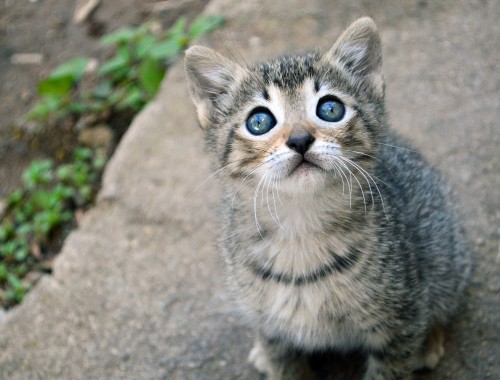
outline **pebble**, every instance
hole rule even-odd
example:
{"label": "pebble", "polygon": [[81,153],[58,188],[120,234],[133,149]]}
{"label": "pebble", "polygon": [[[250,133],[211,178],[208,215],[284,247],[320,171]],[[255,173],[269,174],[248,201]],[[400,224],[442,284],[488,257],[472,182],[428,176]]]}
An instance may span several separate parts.
{"label": "pebble", "polygon": [[85,128],[79,133],[78,140],[80,143],[95,149],[99,148],[104,149],[105,152],[109,152],[113,143],[113,133],[110,127],[106,125],[102,124],[94,127]]}
{"label": "pebble", "polygon": [[76,24],[80,24],[86,21],[90,16],[97,8],[101,2],[100,0],[89,0],[84,2],[78,1],[73,18],[73,22]]}
{"label": "pebble", "polygon": [[43,55],[39,53],[16,53],[11,56],[10,61],[12,64],[17,65],[38,65],[42,63],[43,61]]}
{"label": "pebble", "polygon": [[7,206],[5,201],[1,199],[0,200],[0,219],[2,219],[5,213],[6,209]]}

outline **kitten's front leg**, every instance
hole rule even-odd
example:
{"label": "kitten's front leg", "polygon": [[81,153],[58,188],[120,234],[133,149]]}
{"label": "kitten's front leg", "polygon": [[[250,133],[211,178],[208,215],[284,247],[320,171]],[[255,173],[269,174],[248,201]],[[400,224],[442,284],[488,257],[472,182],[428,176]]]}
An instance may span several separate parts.
{"label": "kitten's front leg", "polygon": [[412,373],[415,368],[418,367],[417,363],[422,348],[423,338],[417,330],[410,333],[407,330],[404,334],[392,337],[391,343],[382,349],[369,355],[367,365],[367,369],[362,380],[409,380],[413,378]]}
{"label": "kitten's front leg", "polygon": [[315,379],[311,371],[306,360],[301,353],[286,346],[281,343],[268,340],[263,337],[258,337],[249,355],[249,360],[255,367],[258,371],[267,375],[268,380],[304,380]]}
{"label": "kitten's front leg", "polygon": [[397,343],[389,346],[384,350],[375,355],[368,356],[368,367],[363,380],[388,380],[411,379],[413,371],[421,369],[432,369],[436,367],[444,352],[443,346],[444,336],[443,330],[439,327],[436,327],[430,331],[425,339],[416,333],[393,339]]}

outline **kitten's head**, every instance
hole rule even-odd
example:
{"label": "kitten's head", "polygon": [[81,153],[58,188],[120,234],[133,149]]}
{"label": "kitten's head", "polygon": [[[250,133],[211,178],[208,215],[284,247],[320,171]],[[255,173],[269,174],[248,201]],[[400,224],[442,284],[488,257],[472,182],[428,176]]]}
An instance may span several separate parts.
{"label": "kitten's head", "polygon": [[377,142],[384,131],[384,86],[381,70],[381,46],[376,26],[371,18],[360,18],[349,27],[326,54],[313,53],[294,56],[287,56],[251,67],[244,67],[208,48],[197,46],[192,47],[186,51],[186,69],[189,89],[197,110],[199,122],[206,134],[208,148],[216,155],[218,165],[228,178],[253,184],[272,179],[285,192],[317,191],[333,181],[339,182],[349,176],[349,171],[355,172],[369,169],[377,149]]}

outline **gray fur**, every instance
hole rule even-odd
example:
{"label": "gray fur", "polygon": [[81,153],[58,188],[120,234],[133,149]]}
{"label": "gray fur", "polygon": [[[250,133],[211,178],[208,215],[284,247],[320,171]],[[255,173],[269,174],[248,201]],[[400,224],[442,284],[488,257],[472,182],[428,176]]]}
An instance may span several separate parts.
{"label": "gray fur", "polygon": [[[186,52],[186,68],[189,87],[206,139],[208,152],[212,155],[226,192],[223,198],[224,230],[222,247],[229,270],[229,286],[242,314],[260,335],[249,359],[272,379],[307,378],[313,376],[297,352],[311,352],[327,348],[343,350],[362,349],[369,354],[365,379],[406,379],[415,368],[435,366],[443,353],[440,329],[457,312],[470,270],[468,251],[461,228],[455,223],[450,196],[436,172],[414,151],[388,129],[385,114],[380,42],[375,25],[371,19],[363,18],[352,24],[325,55],[314,53],[280,58],[251,67],[243,67],[206,48],[194,47]],[[315,123],[308,112],[307,101],[319,91],[333,91],[346,105],[350,112],[345,123],[331,127]],[[245,121],[252,109],[263,104],[275,111],[279,125],[258,140],[245,132]],[[310,133],[316,138],[303,159],[286,146],[287,139],[299,133]],[[302,159],[311,162],[315,168],[304,167]]]}

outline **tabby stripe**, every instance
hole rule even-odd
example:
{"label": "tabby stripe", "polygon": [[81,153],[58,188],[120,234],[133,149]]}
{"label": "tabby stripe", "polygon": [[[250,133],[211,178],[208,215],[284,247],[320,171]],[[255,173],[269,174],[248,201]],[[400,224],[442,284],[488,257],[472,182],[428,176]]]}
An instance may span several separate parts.
{"label": "tabby stripe", "polygon": [[270,268],[263,267],[254,261],[248,263],[248,265],[254,274],[265,281],[272,281],[283,284],[292,284],[298,286],[306,285],[318,281],[327,276],[335,272],[340,273],[352,267],[358,260],[362,252],[354,248],[346,256],[341,256],[331,251],[329,252],[332,257],[329,263],[320,266],[316,269],[309,273],[304,275],[296,276],[284,273],[275,272]]}
{"label": "tabby stripe", "polygon": [[226,166],[228,163],[229,156],[232,150],[232,141],[234,138],[234,134],[237,127],[235,124],[230,130],[227,137],[222,158],[222,167]]}

